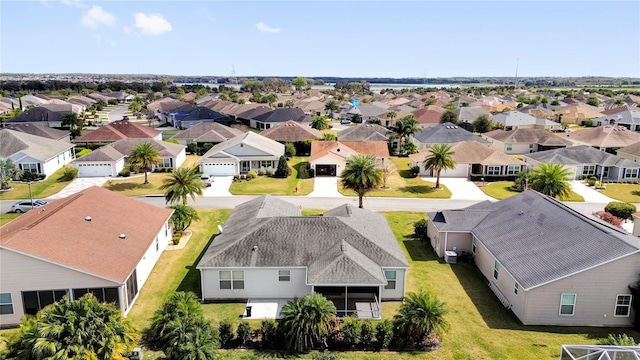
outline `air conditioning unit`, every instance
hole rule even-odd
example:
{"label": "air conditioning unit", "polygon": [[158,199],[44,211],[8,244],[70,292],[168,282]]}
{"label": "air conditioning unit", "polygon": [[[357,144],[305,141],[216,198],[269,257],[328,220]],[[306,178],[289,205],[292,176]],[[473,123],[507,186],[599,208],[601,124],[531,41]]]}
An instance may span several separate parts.
{"label": "air conditioning unit", "polygon": [[457,263],[457,252],[455,251],[445,251],[445,259],[446,263],[451,263],[449,264]]}

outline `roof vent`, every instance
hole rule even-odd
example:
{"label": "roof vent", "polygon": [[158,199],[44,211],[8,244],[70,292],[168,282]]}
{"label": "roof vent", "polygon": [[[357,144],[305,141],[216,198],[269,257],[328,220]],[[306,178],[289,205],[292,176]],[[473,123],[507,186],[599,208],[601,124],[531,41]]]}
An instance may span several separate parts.
{"label": "roof vent", "polygon": [[126,234],[122,233],[119,235],[120,240],[121,239],[125,239],[126,238]]}
{"label": "roof vent", "polygon": [[520,211],[519,214],[520,215],[524,215],[524,211]]}
{"label": "roof vent", "polygon": [[254,245],[252,248],[252,251],[257,251],[258,247],[259,246]]}
{"label": "roof vent", "polygon": [[92,221],[92,220],[91,216],[86,216],[85,219],[85,221],[89,221],[88,222]]}
{"label": "roof vent", "polygon": [[341,250],[342,252],[346,252],[347,250],[347,246],[345,244],[341,244]]}

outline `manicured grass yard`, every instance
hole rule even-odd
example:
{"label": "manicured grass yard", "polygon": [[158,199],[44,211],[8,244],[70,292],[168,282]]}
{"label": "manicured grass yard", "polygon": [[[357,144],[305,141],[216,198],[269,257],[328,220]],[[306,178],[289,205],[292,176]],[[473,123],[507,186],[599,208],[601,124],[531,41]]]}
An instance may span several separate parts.
{"label": "manicured grass yard", "polygon": [[605,184],[606,189],[599,191],[603,194],[614,199],[625,202],[640,203],[640,185],[634,184]]}
{"label": "manicured grass yard", "polygon": [[153,194],[165,194],[159,187],[162,185],[162,181],[168,174],[166,173],[148,173],[148,184],[144,184],[144,175],[124,178],[119,178],[108,180],[103,187],[109,190],[114,191],[126,196],[137,196]]}
{"label": "manicured grass yard", "polygon": [[[308,157],[299,157],[295,156],[289,160],[288,164],[292,171],[291,175],[285,179],[266,176],[260,176],[248,181],[233,182],[229,190],[234,195],[260,195],[264,194],[281,195],[307,195],[313,191],[313,178],[303,179],[298,178],[298,174],[302,166],[307,166]],[[297,186],[298,192],[294,192]]]}
{"label": "manicured grass yard", "polygon": [[[407,293],[424,289],[437,294],[439,298],[447,303],[450,312],[446,317],[451,329],[443,336],[443,345],[439,350],[427,353],[365,352],[342,352],[337,355],[342,359],[453,359],[558,359],[561,344],[594,344],[598,338],[623,331],[636,339],[640,338],[640,333],[628,329],[522,326],[512,313],[504,308],[486,285],[486,281],[475,267],[469,264],[447,264],[436,256],[430,247],[412,238],[413,222],[425,217],[425,213],[399,212],[388,212],[384,214],[410,262],[410,268],[407,278]],[[225,221],[231,210],[204,210],[199,212],[202,219],[190,227],[194,234],[184,249],[175,251],[165,251],[141,291],[140,295],[129,316],[135,324],[142,328],[148,325],[153,314],[171,292],[178,290],[200,292],[199,274],[194,266],[217,232],[217,224]],[[203,304],[205,317],[216,324],[226,318],[237,325],[244,310],[245,302]],[[293,358],[310,358],[311,354],[297,356],[289,354],[236,350],[220,351],[224,359]],[[382,313],[384,318],[392,318],[401,302],[383,302]],[[146,352],[151,359],[160,358],[162,353]],[[317,210],[304,210],[305,215],[318,214]],[[250,321],[251,327],[259,327],[259,321]]]}
{"label": "manicured grass yard", "polygon": [[[517,195],[519,192],[511,190],[511,186],[513,185],[513,181],[498,181],[494,182],[488,183],[484,186],[479,187],[484,193],[496,199],[501,200]],[[580,195],[572,191],[571,192],[569,198],[565,201],[580,202],[585,202],[584,198]],[[640,185],[639,188],[640,191]]]}
{"label": "manicured grass yard", "polygon": [[21,215],[21,213],[0,213],[0,226],[4,225],[14,219]]}
{"label": "manicured grass yard", "polygon": [[[61,168],[41,182],[33,182],[31,185],[31,191],[34,199],[49,197],[57,193],[70,183],[70,181],[62,181],[59,179],[63,176],[64,168]],[[0,193],[0,200],[21,199],[29,199],[29,188],[28,184],[19,182],[10,182],[10,186],[14,189],[12,190]]]}

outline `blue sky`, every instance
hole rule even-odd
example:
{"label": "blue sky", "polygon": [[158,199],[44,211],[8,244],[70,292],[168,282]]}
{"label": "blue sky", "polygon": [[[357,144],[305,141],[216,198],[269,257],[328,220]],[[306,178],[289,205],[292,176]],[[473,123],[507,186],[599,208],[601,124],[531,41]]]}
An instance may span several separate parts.
{"label": "blue sky", "polygon": [[385,1],[121,1],[101,2],[68,0],[14,1],[1,0],[0,5],[0,71],[4,73],[91,73],[199,75],[230,76],[233,67],[237,76],[308,76],[400,77],[505,76],[514,76],[518,58],[520,76],[593,76],[640,77],[640,1],[534,2],[510,1],[487,2]]}

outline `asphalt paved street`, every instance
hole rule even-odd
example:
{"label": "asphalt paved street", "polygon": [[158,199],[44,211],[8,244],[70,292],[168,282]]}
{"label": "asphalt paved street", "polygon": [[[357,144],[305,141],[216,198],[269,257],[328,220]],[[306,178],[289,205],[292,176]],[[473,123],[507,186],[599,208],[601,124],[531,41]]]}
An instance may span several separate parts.
{"label": "asphalt paved street", "polygon": [[107,114],[110,122],[121,120],[125,113],[128,109],[128,105],[125,105],[112,111]]}

